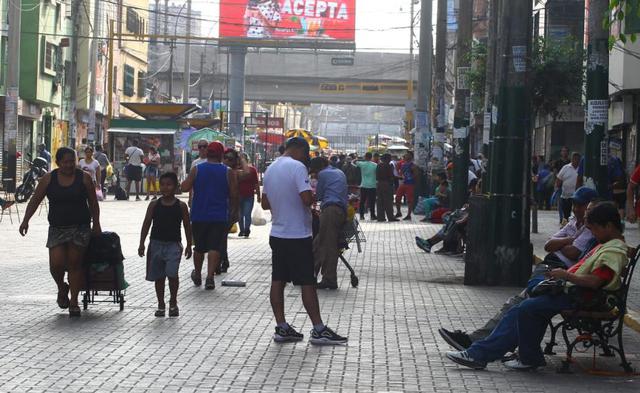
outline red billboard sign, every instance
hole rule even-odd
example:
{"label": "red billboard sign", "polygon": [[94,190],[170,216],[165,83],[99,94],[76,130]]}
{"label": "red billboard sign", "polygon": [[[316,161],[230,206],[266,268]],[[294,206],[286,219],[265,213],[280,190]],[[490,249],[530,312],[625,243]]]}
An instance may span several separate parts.
{"label": "red billboard sign", "polygon": [[241,38],[271,40],[311,40],[344,41],[351,42],[355,41],[356,0],[220,0],[220,6],[219,37],[224,38]]}

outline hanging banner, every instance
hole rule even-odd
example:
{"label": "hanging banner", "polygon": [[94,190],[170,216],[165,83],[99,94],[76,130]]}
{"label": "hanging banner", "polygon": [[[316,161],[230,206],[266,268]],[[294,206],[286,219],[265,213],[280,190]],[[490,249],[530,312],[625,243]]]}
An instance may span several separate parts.
{"label": "hanging banner", "polygon": [[219,38],[244,38],[258,41],[263,40],[300,40],[300,42],[311,41],[317,46],[323,46],[317,41],[339,41],[355,42],[356,12],[356,0],[220,0]]}

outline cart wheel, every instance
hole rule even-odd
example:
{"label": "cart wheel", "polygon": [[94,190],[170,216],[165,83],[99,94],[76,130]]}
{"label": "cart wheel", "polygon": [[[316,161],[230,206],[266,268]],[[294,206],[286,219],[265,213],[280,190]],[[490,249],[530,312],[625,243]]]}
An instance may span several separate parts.
{"label": "cart wheel", "polygon": [[124,305],[125,301],[124,296],[125,295],[121,294],[119,296],[119,310],[122,311],[124,310]]}
{"label": "cart wheel", "polygon": [[351,274],[351,284],[353,288],[357,288],[359,283],[359,279],[358,278],[355,274]]}

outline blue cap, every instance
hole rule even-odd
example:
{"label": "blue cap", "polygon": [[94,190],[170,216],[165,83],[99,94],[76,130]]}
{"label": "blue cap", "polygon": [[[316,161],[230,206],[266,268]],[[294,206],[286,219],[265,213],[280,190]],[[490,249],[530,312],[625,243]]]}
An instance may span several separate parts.
{"label": "blue cap", "polygon": [[584,205],[594,200],[599,196],[596,190],[584,186],[577,189],[572,196],[572,200],[576,203],[580,205]]}

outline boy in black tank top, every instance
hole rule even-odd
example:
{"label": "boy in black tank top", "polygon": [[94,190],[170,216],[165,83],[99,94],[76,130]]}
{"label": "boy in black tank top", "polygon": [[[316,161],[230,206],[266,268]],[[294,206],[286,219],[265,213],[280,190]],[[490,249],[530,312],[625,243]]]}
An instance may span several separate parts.
{"label": "boy in black tank top", "polygon": [[165,289],[165,278],[169,279],[170,300],[169,317],[176,317],[180,314],[177,304],[177,295],[179,284],[178,270],[182,254],[181,234],[180,225],[184,226],[187,245],[184,251],[185,258],[189,259],[192,254],[192,235],[191,224],[187,205],[175,197],[175,193],[178,188],[178,180],[175,173],[170,172],[163,174],[160,178],[160,191],[163,197],[150,203],[142,226],[140,244],[138,252],[140,257],[145,256],[145,241],[152,223],[150,242],[147,250],[146,279],[155,282],[155,288],[158,301],[158,307],[155,313],[155,317],[165,317],[164,293]]}

